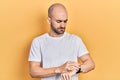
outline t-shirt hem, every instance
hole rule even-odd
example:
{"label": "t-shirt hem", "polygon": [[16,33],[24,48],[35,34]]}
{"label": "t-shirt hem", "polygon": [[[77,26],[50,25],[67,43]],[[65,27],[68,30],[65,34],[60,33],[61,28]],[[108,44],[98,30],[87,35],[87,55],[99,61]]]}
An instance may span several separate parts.
{"label": "t-shirt hem", "polygon": [[28,61],[30,61],[41,62],[40,60],[34,59],[28,59]]}
{"label": "t-shirt hem", "polygon": [[87,50],[86,52],[80,53],[82,54],[77,57],[80,57],[86,54],[90,54],[89,53]]}

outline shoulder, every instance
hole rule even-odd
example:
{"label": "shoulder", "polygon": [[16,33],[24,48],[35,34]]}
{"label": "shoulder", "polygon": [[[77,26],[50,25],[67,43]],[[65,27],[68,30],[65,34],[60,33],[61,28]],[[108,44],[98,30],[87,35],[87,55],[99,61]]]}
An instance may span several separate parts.
{"label": "shoulder", "polygon": [[76,41],[78,41],[82,40],[81,37],[75,34],[66,33],[67,37]]}
{"label": "shoulder", "polygon": [[34,38],[33,38],[32,42],[43,42],[46,37],[47,37],[47,33],[45,33],[41,35]]}

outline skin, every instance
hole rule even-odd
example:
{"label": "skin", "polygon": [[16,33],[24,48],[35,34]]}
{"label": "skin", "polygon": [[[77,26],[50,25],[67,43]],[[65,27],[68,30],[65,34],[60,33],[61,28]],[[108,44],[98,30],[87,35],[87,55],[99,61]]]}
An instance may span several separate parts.
{"label": "skin", "polygon": [[60,4],[55,4],[52,6],[52,10],[49,12],[47,13],[49,13],[48,18],[47,20],[50,25],[51,28],[50,29],[49,35],[53,37],[59,37],[63,35],[65,31],[68,19],[67,11],[66,10],[64,6]]}
{"label": "skin", "polygon": [[[29,62],[30,66],[29,64],[30,70],[30,74],[31,76],[36,78],[37,77],[41,78],[53,76],[59,74],[61,75],[61,79],[64,80],[71,80],[71,77],[76,74],[77,70],[81,67],[82,73],[86,73],[94,69],[95,67],[95,65],[90,55],[89,54],[85,54],[87,55],[84,55],[78,58],[82,61],[82,62],[81,66],[79,63],[68,61],[62,65],[57,67],[47,68],[43,68],[41,67],[41,63],[39,62],[35,62],[31,61]],[[65,31],[68,19],[67,11],[65,7],[62,4],[56,3],[54,4],[49,8],[48,12],[48,16],[47,21],[50,25],[50,28],[49,35],[53,37],[59,37],[63,36],[63,35]]]}

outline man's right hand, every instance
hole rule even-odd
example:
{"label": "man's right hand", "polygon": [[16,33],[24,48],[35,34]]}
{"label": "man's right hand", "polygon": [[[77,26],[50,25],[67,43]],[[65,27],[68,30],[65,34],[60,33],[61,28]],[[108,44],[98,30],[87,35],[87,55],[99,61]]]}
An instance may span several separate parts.
{"label": "man's right hand", "polygon": [[72,80],[72,76],[76,74],[76,70],[71,71],[67,72],[61,74],[61,80]]}
{"label": "man's right hand", "polygon": [[58,73],[63,73],[75,70],[78,71],[80,67],[80,66],[81,65],[76,62],[68,61],[61,66],[57,68],[55,72]]}

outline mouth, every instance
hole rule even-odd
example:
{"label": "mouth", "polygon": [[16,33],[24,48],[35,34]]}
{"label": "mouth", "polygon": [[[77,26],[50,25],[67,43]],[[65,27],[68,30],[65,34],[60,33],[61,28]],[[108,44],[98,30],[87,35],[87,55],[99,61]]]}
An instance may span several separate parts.
{"label": "mouth", "polygon": [[66,30],[64,28],[60,28],[60,30]]}
{"label": "mouth", "polygon": [[65,28],[58,28],[61,30],[65,30]]}
{"label": "mouth", "polygon": [[65,29],[58,29],[61,31],[65,31]]}

